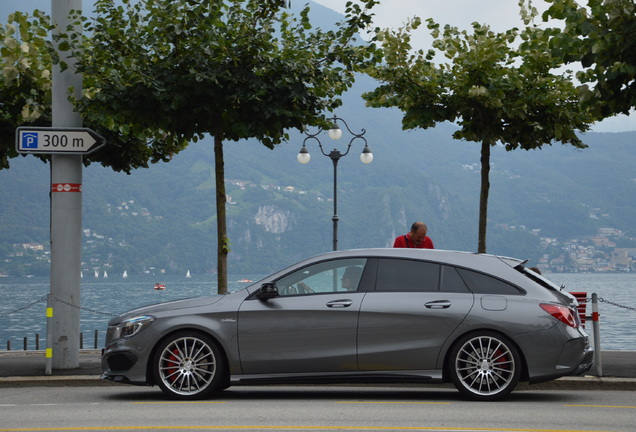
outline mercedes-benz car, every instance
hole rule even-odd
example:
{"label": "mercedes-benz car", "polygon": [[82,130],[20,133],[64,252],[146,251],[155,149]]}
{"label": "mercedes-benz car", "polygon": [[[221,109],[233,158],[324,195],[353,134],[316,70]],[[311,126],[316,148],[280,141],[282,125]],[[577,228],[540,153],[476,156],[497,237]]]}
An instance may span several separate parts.
{"label": "mercedes-benz car", "polygon": [[473,400],[498,400],[508,395],[520,381],[535,383],[586,372],[592,365],[593,351],[576,309],[576,298],[537,273],[524,267],[522,259],[455,251],[411,249],[362,249],[327,253],[299,262],[244,288],[228,294],[174,301],[135,309],[110,320],[102,357],[103,379],[138,385],[158,385],[165,394],[175,399],[201,399],[237,384],[302,383],[452,382],[461,394]]}

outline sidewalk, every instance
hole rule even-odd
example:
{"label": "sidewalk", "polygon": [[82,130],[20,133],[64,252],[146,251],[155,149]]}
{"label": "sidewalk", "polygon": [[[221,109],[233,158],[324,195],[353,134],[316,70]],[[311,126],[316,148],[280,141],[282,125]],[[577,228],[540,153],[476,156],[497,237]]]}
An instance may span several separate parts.
{"label": "sidewalk", "polygon": [[13,387],[54,386],[114,385],[113,383],[100,379],[101,371],[101,350],[80,350],[79,357],[79,367],[73,369],[53,370],[51,375],[46,375],[46,360],[44,351],[27,351],[14,350],[10,351],[0,351],[0,388]]}
{"label": "sidewalk", "polygon": [[[79,356],[79,367],[73,369],[53,370],[51,375],[45,375],[46,361],[44,351],[0,351],[0,388],[12,387],[55,386],[122,385],[100,379],[101,371],[101,350],[81,350]],[[519,389],[577,389],[581,388],[611,390],[636,390],[636,351],[601,351],[602,377],[595,376],[597,371],[594,365],[585,377],[565,377],[545,383],[528,386],[520,383]]]}

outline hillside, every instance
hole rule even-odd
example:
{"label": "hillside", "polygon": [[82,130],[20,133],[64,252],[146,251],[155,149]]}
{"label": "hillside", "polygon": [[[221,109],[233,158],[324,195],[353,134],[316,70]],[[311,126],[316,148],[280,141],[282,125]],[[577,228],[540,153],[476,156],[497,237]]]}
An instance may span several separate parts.
{"label": "hillside", "polygon": [[[343,109],[337,113],[355,131],[363,130],[375,157],[371,165],[362,165],[358,158],[363,146],[355,141],[350,154],[340,160],[338,174],[339,248],[389,247],[394,237],[407,231],[413,220],[426,220],[437,248],[476,251],[479,183],[479,144],[451,140],[452,125],[442,125],[427,131],[401,131],[399,111],[365,108],[357,95],[374,83],[363,77],[345,100]],[[210,139],[193,144],[166,164],[162,163],[127,175],[94,165],[84,169],[83,194],[84,261],[86,269],[110,266],[115,271],[139,272],[162,268],[169,272],[213,271],[216,260],[213,155]],[[544,253],[539,237],[565,238],[593,234],[604,226],[624,231],[628,237],[636,237],[633,222],[636,218],[636,176],[632,146],[636,132],[613,134],[590,134],[584,137],[590,148],[581,151],[563,145],[547,146],[543,150],[507,152],[497,146],[492,153],[491,187],[487,251],[536,260]],[[288,142],[271,151],[256,142],[225,143],[228,206],[228,227],[232,250],[229,256],[230,272],[264,273],[307,256],[332,249],[333,169],[331,160],[321,155],[315,143],[308,146],[313,158],[307,166],[296,163],[296,155],[303,141],[298,133]],[[3,259],[14,252],[13,244],[32,243],[48,245],[49,167],[31,157],[12,159],[12,169],[0,172],[0,253]],[[325,135],[323,143],[328,151],[333,144]],[[347,144],[346,131],[337,148]]]}
{"label": "hillside", "polygon": [[[413,221],[424,220],[429,226],[429,233],[438,248],[474,251],[477,247],[479,180],[479,143],[453,141],[451,137],[453,126],[447,123],[430,130],[401,131],[401,113],[396,110],[366,108],[359,94],[376,86],[369,77],[359,77],[355,86],[343,99],[343,107],[335,113],[344,119],[355,133],[365,129],[365,136],[375,156],[372,165],[360,164],[358,157],[363,145],[355,141],[350,153],[339,162],[338,181],[339,248],[390,247],[395,236],[405,233]],[[488,252],[525,258],[535,263],[544,255],[562,253],[546,247],[546,237],[562,241],[575,236],[593,236],[601,228],[612,228],[624,233],[618,246],[635,248],[636,190],[635,151],[636,132],[611,134],[591,133],[583,138],[590,148],[581,151],[558,144],[538,150],[506,152],[502,147],[493,148],[487,246]],[[134,273],[160,271],[183,273],[188,269],[196,273],[214,271],[216,260],[216,231],[212,142],[208,139],[191,145],[170,161],[125,175],[96,165],[84,169],[83,187],[84,269]],[[231,242],[230,273],[265,273],[308,256],[332,249],[333,169],[330,159],[322,156],[314,143],[308,143],[313,160],[305,167],[295,161],[304,136],[293,132],[291,140],[271,151],[257,142],[225,142],[229,237]],[[11,160],[11,169],[0,172],[0,273],[19,275],[48,273],[49,213],[49,166],[29,156]],[[319,22],[332,22],[342,17],[314,3]],[[351,137],[345,132],[337,147],[342,151]],[[322,141],[327,152],[335,145],[325,136]],[[50,8],[50,2],[39,1],[43,9]]]}

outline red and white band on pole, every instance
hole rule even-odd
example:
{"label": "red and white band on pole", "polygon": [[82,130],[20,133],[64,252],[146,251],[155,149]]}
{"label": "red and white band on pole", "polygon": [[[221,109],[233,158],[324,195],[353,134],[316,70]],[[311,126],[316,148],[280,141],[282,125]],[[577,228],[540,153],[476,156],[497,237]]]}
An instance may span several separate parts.
{"label": "red and white band on pole", "polygon": [[78,183],[52,183],[51,188],[51,192],[82,192],[82,184]]}

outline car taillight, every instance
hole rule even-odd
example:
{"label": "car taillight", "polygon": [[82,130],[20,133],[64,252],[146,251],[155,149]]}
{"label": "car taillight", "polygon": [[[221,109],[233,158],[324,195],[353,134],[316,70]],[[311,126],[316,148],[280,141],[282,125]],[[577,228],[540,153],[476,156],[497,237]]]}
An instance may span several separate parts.
{"label": "car taillight", "polygon": [[540,304],[540,307],[545,311],[560,321],[574,328],[578,328],[580,322],[577,314],[573,310],[568,307],[560,305],[550,304]]}

